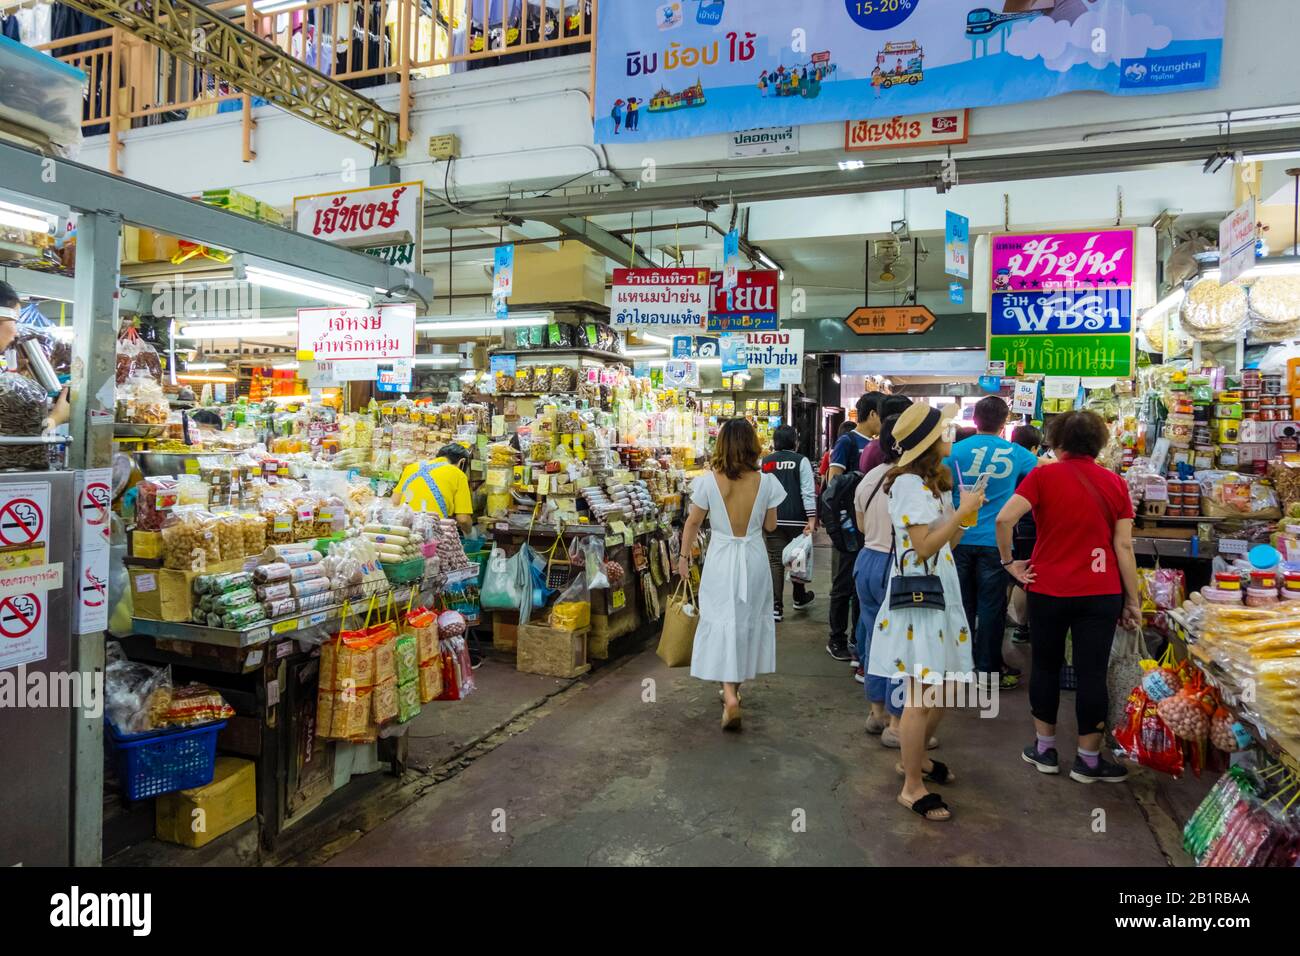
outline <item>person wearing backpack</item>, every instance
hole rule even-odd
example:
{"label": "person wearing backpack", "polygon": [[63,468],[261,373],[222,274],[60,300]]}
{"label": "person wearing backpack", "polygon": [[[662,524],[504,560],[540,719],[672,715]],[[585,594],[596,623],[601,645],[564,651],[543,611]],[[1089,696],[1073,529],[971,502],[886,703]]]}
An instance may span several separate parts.
{"label": "person wearing backpack", "polygon": [[[878,391],[861,395],[856,404],[857,422],[855,429],[840,437],[832,451],[826,488],[822,497],[827,507],[821,521],[832,541],[832,588],[830,600],[828,654],[837,661],[852,661],[856,671],[856,644],[850,645],[849,635],[855,634],[859,607],[852,571],[862,542],[854,519],[853,497],[863,474],[857,468],[863,449],[879,434],[881,418],[879,414],[884,395]],[[843,534],[834,533],[837,527]]]}
{"label": "person wearing backpack", "polygon": [[[761,472],[775,476],[787,495],[778,509],[777,529],[764,533],[772,579],[774,600],[773,611],[774,621],[783,621],[784,568],[783,555],[785,547],[802,534],[811,534],[815,526],[816,507],[812,466],[808,458],[796,452],[797,433],[794,427],[782,424],[773,433],[774,452],[762,459]],[[816,595],[802,582],[792,580],[795,609],[804,609],[811,604]]]}

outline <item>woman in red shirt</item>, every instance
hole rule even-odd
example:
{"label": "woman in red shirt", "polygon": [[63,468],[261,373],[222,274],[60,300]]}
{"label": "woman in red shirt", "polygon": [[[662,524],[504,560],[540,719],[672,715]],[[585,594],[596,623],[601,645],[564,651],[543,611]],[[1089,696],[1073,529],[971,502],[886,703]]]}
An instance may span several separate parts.
{"label": "woman in red shirt", "polygon": [[[1108,708],[1106,678],[1111,645],[1118,622],[1132,628],[1141,624],[1138,579],[1132,541],[1133,511],[1125,483],[1116,474],[1096,464],[1095,459],[1110,437],[1103,419],[1088,410],[1062,414],[1047,425],[1047,442],[1060,460],[1035,469],[1022,482],[997,517],[996,534],[1003,567],[1026,588],[1032,661],[1030,698],[1037,739],[1023,751],[1022,758],[1043,773],[1060,773],[1055,734],[1066,637],[1070,635],[1078,684],[1076,703],[1079,748],[1069,777],[1079,782],[1119,782],[1127,776],[1124,767],[1099,759]],[[1013,527],[1031,508],[1038,536],[1029,561],[1012,560]]]}

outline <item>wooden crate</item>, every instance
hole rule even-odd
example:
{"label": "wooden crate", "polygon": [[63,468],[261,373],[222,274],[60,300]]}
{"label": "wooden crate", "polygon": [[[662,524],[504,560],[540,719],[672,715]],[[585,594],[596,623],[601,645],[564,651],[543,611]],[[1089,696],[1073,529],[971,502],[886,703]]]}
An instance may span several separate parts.
{"label": "wooden crate", "polygon": [[564,631],[537,624],[526,624],[517,627],[517,671],[563,678],[572,678],[587,672],[590,668],[587,657],[587,642],[590,628],[582,628],[576,631]]}

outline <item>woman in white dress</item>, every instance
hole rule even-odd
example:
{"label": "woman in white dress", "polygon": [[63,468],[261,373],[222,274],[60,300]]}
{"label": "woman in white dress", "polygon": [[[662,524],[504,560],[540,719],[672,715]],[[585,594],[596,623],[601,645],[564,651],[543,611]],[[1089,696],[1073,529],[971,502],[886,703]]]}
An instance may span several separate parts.
{"label": "woman in white dress", "polygon": [[689,575],[689,557],[706,514],[712,529],[697,601],[700,615],[693,647],[691,673],[696,678],[723,683],[722,729],[740,729],[741,719],[739,688],[742,682],[775,670],[775,629],[771,575],[763,535],[777,527],[777,507],[787,495],[774,475],[759,472],[760,446],[752,425],[744,418],[726,421],[719,431],[710,471],[695,480],[683,533],[679,574]]}
{"label": "woman in white dress", "polygon": [[[942,411],[917,402],[898,417],[891,434],[899,460],[881,485],[888,496],[894,543],[889,591],[875,620],[867,671],[872,676],[906,678],[904,705],[899,731],[902,761],[897,770],[905,779],[898,801],[931,822],[948,821],[952,815],[939,794],[927,791],[925,780],[943,785],[956,779],[943,762],[925,759],[926,745],[943,716],[945,682],[971,680],[973,668],[971,634],[963,609],[960,586],[951,549],[961,541],[963,521],[976,515],[984,500],[982,494],[963,491],[959,509],[951,510],[952,472],[944,463],[954,435],[956,405]],[[941,595],[926,594],[918,576],[937,575]],[[909,595],[908,606],[891,607],[894,594]]]}

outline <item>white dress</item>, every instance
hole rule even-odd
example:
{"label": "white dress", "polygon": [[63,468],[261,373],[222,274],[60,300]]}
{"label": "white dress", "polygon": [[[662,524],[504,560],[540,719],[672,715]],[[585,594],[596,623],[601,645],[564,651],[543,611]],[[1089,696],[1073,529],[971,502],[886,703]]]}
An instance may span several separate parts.
{"label": "white dress", "polygon": [[[962,604],[960,585],[950,547],[946,542],[939,553],[923,566],[914,553],[907,555],[903,567],[907,575],[931,573],[938,575],[943,585],[945,610],[918,608],[890,609],[887,596],[875,620],[867,672],[873,676],[890,677],[911,676],[926,684],[937,684],[947,680],[972,680],[973,664],[971,634]],[[899,560],[911,546],[908,528],[913,525],[931,524],[942,519],[949,510],[949,496],[937,497],[917,475],[904,474],[896,479],[889,493],[889,510],[895,538],[895,554],[891,567],[891,590],[897,580]]]}
{"label": "white dress", "polygon": [[691,676],[708,681],[738,683],[775,670],[775,629],[771,575],[761,526],[767,510],[778,506],[787,495],[775,475],[763,473],[744,537],[734,537],[725,504],[714,474],[710,471],[697,478],[692,485],[691,503],[708,511],[711,534],[703,570],[697,604],[700,616],[694,642],[691,665]]}

